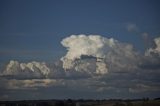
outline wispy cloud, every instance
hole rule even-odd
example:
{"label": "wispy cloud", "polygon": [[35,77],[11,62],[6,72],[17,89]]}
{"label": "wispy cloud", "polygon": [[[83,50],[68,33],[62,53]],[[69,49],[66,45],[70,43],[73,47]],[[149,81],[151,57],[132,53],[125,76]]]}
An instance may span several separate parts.
{"label": "wispy cloud", "polygon": [[129,88],[129,92],[136,93],[150,92],[153,91],[160,91],[160,86],[154,86],[142,84],[137,84],[133,87]]}
{"label": "wispy cloud", "polygon": [[126,26],[127,31],[130,32],[138,32],[139,30],[138,26],[136,24],[132,23],[128,23]]}

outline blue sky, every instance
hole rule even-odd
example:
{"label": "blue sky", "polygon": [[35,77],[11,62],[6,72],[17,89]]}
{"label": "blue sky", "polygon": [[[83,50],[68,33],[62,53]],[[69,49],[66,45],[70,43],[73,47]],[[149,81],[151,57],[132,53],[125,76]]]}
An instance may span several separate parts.
{"label": "blue sky", "polygon": [[[80,0],[72,0],[67,1],[59,0],[49,0],[45,1],[41,0],[23,0],[25,1],[17,0],[14,1],[10,0],[1,0],[0,13],[1,17],[0,22],[0,46],[1,52],[6,51],[10,52],[15,51],[33,51],[44,52],[49,55],[37,58],[41,60],[46,60],[52,58],[57,56],[55,55],[63,55],[64,51],[60,43],[62,39],[72,34],[98,34],[109,38],[112,37],[121,41],[128,42],[132,43],[138,50],[143,51],[143,42],[141,33],[146,32],[153,38],[159,35],[159,30],[160,26],[159,17],[160,19],[159,10],[159,1],[153,0],[154,1],[146,0],[123,0],[119,1],[113,0],[104,0],[100,1],[94,0],[90,1]],[[138,32],[128,32],[126,28],[128,24],[132,24],[136,25]],[[17,57],[13,55],[13,58],[20,59]],[[9,57],[6,53],[5,58]],[[12,53],[8,55],[12,57]],[[31,54],[27,54],[32,58]]]}
{"label": "blue sky", "polygon": [[[61,43],[62,39],[74,34],[75,35],[83,34],[88,35],[100,35],[106,38],[113,38],[119,40],[117,41],[128,43],[133,45],[137,52],[139,52],[143,55],[147,48],[151,48],[154,39],[160,36],[160,0],[1,0],[0,3],[0,66],[1,70],[4,69],[4,65],[8,63],[11,60],[17,60],[21,62],[38,61],[48,61],[46,62],[56,61],[66,54],[67,51],[65,47],[63,47]],[[54,96],[48,95],[51,90],[55,89],[58,98],[65,98],[61,93],[57,93],[59,88],[54,88],[51,86],[44,93],[39,93],[42,89],[41,87],[36,91],[38,95],[45,95],[45,98],[51,98]],[[15,90],[17,97],[12,91],[5,88],[1,88],[6,90],[6,94],[1,92],[0,91],[0,95],[8,97],[11,99],[18,98],[22,98],[19,92]],[[94,91],[84,90],[86,88],[82,85],[82,90],[78,91],[74,90],[79,94],[83,93],[88,92],[88,96],[86,98],[95,97],[98,93],[93,94]],[[150,93],[145,93],[139,94],[139,97],[145,96],[149,96],[154,97],[155,92]],[[20,93],[31,92],[25,98],[29,97],[35,91],[31,89],[27,90],[21,89],[23,91]],[[155,80],[157,77],[154,79],[155,74],[154,72],[150,79],[146,80],[152,80],[151,86],[155,82],[159,81],[159,79]],[[108,97],[115,97],[120,94],[124,92],[123,88],[121,93],[114,94],[110,93]],[[126,93],[126,96],[131,97],[136,97],[135,94]],[[69,97],[75,97],[74,93],[68,93]],[[151,63],[147,60],[146,64],[160,64],[160,62],[156,63]],[[60,91],[63,91],[65,87],[63,86],[59,86]],[[66,91],[72,92],[69,85]],[[101,93],[103,99],[104,98],[107,97]],[[143,85],[144,83],[139,86],[146,88]],[[110,75],[111,79],[115,76]],[[35,99],[34,96],[30,99]],[[147,37],[143,38],[145,34]],[[65,83],[69,83],[68,82],[64,80]],[[94,85],[96,83],[90,82]],[[117,83],[115,80],[112,82]],[[41,81],[44,83],[46,81]],[[105,91],[106,93],[109,91]]]}

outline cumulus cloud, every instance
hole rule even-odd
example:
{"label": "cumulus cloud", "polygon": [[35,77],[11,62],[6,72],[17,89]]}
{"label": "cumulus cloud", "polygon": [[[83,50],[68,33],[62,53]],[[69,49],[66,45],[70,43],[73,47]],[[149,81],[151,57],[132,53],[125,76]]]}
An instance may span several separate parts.
{"label": "cumulus cloud", "polygon": [[[68,77],[77,78],[93,77],[96,75],[104,75],[109,73],[120,72],[135,72],[142,69],[147,68],[147,70],[149,65],[151,69],[152,67],[159,66],[160,60],[159,62],[159,58],[150,56],[154,54],[159,55],[160,51],[160,38],[155,38],[154,41],[156,46],[155,48],[151,48],[146,51],[144,56],[139,54],[134,48],[131,44],[119,42],[119,41],[112,38],[106,38],[99,35],[72,35],[63,39],[61,42],[63,46],[67,48],[68,51],[67,51],[66,55],[61,58],[61,61],[53,62],[55,63],[50,64],[43,62],[38,62],[34,61],[26,63],[21,63],[17,61],[11,60],[6,66],[6,67],[1,75],[21,75],[26,76],[29,78],[40,78],[44,77],[53,78],[70,78]],[[32,76],[30,77],[27,76]]]}
{"label": "cumulus cloud", "polygon": [[154,39],[155,47],[154,48],[150,48],[146,51],[145,55],[148,56],[156,54],[159,56],[160,56],[160,37],[158,37]]}
{"label": "cumulus cloud", "polygon": [[158,73],[160,72],[155,70],[160,70],[160,37],[158,37],[154,39],[153,42],[155,45],[154,47],[151,47],[146,50],[140,61],[141,62],[140,67],[141,69],[146,70],[150,70],[155,72],[153,73]]}
{"label": "cumulus cloud", "polygon": [[[146,50],[144,54],[140,54],[139,52],[134,49],[133,45],[115,40],[117,39],[103,37],[99,35],[72,35],[60,41],[67,50],[66,54],[59,60],[55,62],[50,63],[44,62],[38,62],[34,61],[26,63],[22,63],[18,61],[12,60],[7,64],[0,77],[3,80],[0,80],[0,89],[6,90],[7,93],[10,90],[24,90],[28,89],[31,90],[35,90],[43,88],[47,88],[55,90],[64,92],[65,91],[75,92],[79,91],[80,93],[85,92],[89,92],[97,94],[101,92],[106,98],[106,93],[117,93],[117,97],[120,93],[124,93],[155,92],[159,92],[159,88],[160,62],[160,37],[154,39],[155,47],[151,47]],[[1,92],[0,92],[0,94],[6,94]],[[144,36],[148,36],[146,33]],[[20,76],[22,78],[16,78]],[[15,75],[14,77],[11,75]],[[159,93],[156,94],[159,95]]]}
{"label": "cumulus cloud", "polygon": [[[63,67],[66,71],[66,69],[70,69],[74,67],[76,59],[81,59],[81,56],[91,56],[97,58],[95,59],[100,59],[101,63],[100,62],[96,62],[97,67],[96,68],[96,72],[101,74],[102,73],[106,73],[108,72],[107,67],[104,63],[103,60],[105,57],[106,49],[105,45],[108,43],[109,46],[113,46],[113,39],[106,39],[100,36],[98,35],[93,35],[95,36],[89,35],[90,36],[82,35],[71,35],[71,36],[66,38],[61,41],[62,45],[67,48],[68,51],[66,55],[60,59],[63,61]],[[105,40],[109,41],[107,42],[105,42]],[[109,47],[108,48],[109,50]]]}
{"label": "cumulus cloud", "polygon": [[[68,51],[65,56],[60,59],[63,61],[63,67],[65,70],[74,68],[80,65],[79,63],[77,66],[76,62],[79,58],[82,62],[84,60],[83,56],[87,56],[92,57],[96,59],[95,63],[92,63],[92,66],[96,66],[95,71],[95,73],[100,74],[107,74],[109,69],[115,67],[120,70],[123,68],[129,67],[127,68],[135,67],[135,58],[138,54],[139,53],[135,52],[132,45],[126,43],[122,43],[112,38],[106,38],[99,35],[71,35],[71,36],[66,38],[61,41],[62,45],[67,48]],[[129,60],[131,60],[130,62],[130,66],[128,63]]]}
{"label": "cumulus cloud", "polygon": [[36,62],[36,61],[25,63],[20,63],[17,61],[11,60],[7,65],[3,73],[5,75],[16,75],[22,73],[32,72],[36,74],[39,74],[43,76],[48,76],[48,75],[50,72],[50,68],[48,68],[45,62]]}
{"label": "cumulus cloud", "polygon": [[[82,56],[80,55],[85,55],[97,57],[102,58],[105,56],[104,51],[102,51],[104,47],[105,41],[104,43],[104,38],[98,35],[93,35],[95,36],[89,35],[91,36],[81,35],[71,35],[71,36],[66,38],[61,41],[62,45],[68,49],[68,51],[65,57],[68,59],[75,60],[76,58],[80,58]],[[113,44],[112,40],[106,39],[110,41],[108,42],[111,47]]]}

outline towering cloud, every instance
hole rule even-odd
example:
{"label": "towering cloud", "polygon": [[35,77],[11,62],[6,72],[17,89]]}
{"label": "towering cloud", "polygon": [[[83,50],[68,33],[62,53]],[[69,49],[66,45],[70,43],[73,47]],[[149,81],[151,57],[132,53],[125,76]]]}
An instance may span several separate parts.
{"label": "towering cloud", "polygon": [[[68,51],[66,55],[60,59],[63,61],[63,67],[65,70],[70,69],[77,67],[76,61],[80,59],[82,61],[85,59],[81,57],[83,57],[86,56],[94,58],[96,58],[96,60],[95,64],[92,64],[92,66],[96,66],[95,73],[100,74],[104,74],[108,73],[108,69],[110,65],[111,66],[110,64],[114,64],[112,66],[116,65],[116,68],[123,68],[130,67],[134,67],[132,63],[134,62],[135,64],[135,58],[137,54],[138,53],[134,52],[133,47],[132,45],[126,43],[122,43],[112,38],[109,39],[101,36],[99,35],[88,35],[90,36],[82,35],[71,35],[71,36],[66,38],[61,41],[62,45],[67,48]],[[131,60],[130,65],[126,64],[128,60]],[[131,65],[133,66],[130,66]]]}
{"label": "towering cloud", "polygon": [[[110,72],[110,73],[119,72],[126,72],[138,70],[139,66],[143,65],[143,67],[147,65],[144,64],[149,64],[154,63],[159,64],[159,63],[158,59],[154,58],[151,55],[150,57],[141,55],[136,51],[135,51],[133,46],[131,44],[119,42],[119,41],[112,38],[106,38],[99,35],[72,35],[63,39],[61,42],[62,45],[67,48],[68,51],[67,51],[66,55],[62,57],[60,62],[49,64],[44,63],[46,62],[38,62],[34,61],[26,63],[21,63],[17,61],[12,60],[7,64],[6,68],[3,73],[3,74],[8,75],[15,75],[19,74],[28,73],[27,75],[38,76],[46,76],[50,78],[57,78],[62,77],[64,78],[69,76],[70,77],[75,76],[85,76],[104,75]],[[146,55],[156,54],[156,55],[160,53],[160,38],[155,38],[154,43],[155,41],[155,48],[150,48],[150,49],[146,51]],[[149,61],[152,60],[151,62]]]}
{"label": "towering cloud", "polygon": [[[99,75],[104,75],[108,73],[108,72],[127,71],[135,70],[138,66],[137,64],[140,58],[137,58],[139,55],[134,49],[132,45],[131,44],[119,42],[119,41],[112,38],[106,38],[99,35],[72,35],[63,39],[61,42],[62,45],[67,48],[67,52],[65,56],[61,58],[62,64],[61,63],[61,62],[51,64],[47,64],[44,62],[38,62],[34,61],[26,63],[21,63],[17,61],[12,60],[7,64],[6,68],[3,73],[3,74],[8,75],[18,75],[19,73],[25,75],[24,73],[27,73],[27,75],[36,76],[59,77],[73,76],[80,75],[90,76]],[[159,41],[158,39],[155,39],[156,44],[158,45]],[[155,51],[159,50],[159,46],[156,46],[158,47],[154,49]]]}
{"label": "towering cloud", "polygon": [[71,35],[71,36],[66,38],[61,41],[62,45],[68,49],[68,51],[65,57],[68,59],[74,60],[79,58],[83,55],[93,56],[96,57],[103,58],[105,55],[105,53],[103,49],[106,48],[104,47],[106,42],[105,41],[105,40],[109,40],[111,42],[108,42],[111,47],[113,45],[113,41],[108,39],[106,39],[98,35],[93,35],[95,36],[91,35],[90,36],[82,35]]}
{"label": "towering cloud", "polygon": [[[96,62],[97,67],[96,68],[96,72],[99,73],[106,73],[108,72],[107,67],[105,63],[103,63],[103,59],[105,58],[106,50],[108,48],[109,50],[109,47],[106,48],[105,46],[107,42],[110,47],[114,45],[113,39],[107,39],[102,37],[98,35],[88,35],[90,36],[82,35],[73,35],[71,36],[66,38],[61,41],[62,45],[67,48],[68,51],[66,55],[60,59],[63,61],[63,68],[66,69],[70,69],[74,67],[76,59],[81,59],[82,56],[87,56],[94,57],[98,60],[99,58],[101,62]],[[107,40],[108,42],[105,41]]]}
{"label": "towering cloud", "polygon": [[[154,39],[155,46],[146,50],[145,55],[140,53],[134,49],[132,45],[127,43],[121,42],[112,38],[106,38],[99,35],[72,35],[63,39],[61,43],[67,49],[66,55],[61,58],[61,61],[59,60],[55,62],[38,62],[34,61],[26,63],[22,63],[14,60],[12,60],[6,65],[4,70],[0,74],[0,86],[3,95],[4,90],[31,90],[40,89],[36,91],[38,91],[44,88],[48,88],[49,93],[50,92],[49,88],[58,93],[62,91],[75,93],[73,91],[82,93],[82,91],[85,93],[90,92],[99,94],[99,92],[103,92],[104,95],[114,92],[118,92],[116,97],[125,92],[129,94],[132,93],[151,93],[155,94],[155,91],[159,97],[160,79],[159,77],[160,73],[160,37]],[[59,92],[55,91],[60,88]]]}

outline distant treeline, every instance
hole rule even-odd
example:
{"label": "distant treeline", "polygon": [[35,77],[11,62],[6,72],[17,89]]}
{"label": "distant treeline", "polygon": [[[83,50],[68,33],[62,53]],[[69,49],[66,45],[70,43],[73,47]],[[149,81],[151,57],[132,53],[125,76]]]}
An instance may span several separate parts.
{"label": "distant treeline", "polygon": [[64,100],[29,100],[13,101],[0,101],[0,106],[160,106],[160,98],[156,98],[151,100],[148,98],[144,98],[140,99],[124,99],[126,100],[120,99],[111,99],[105,100],[107,99],[99,100],[94,100],[90,99],[86,100],[84,99],[74,100],[70,99]]}

